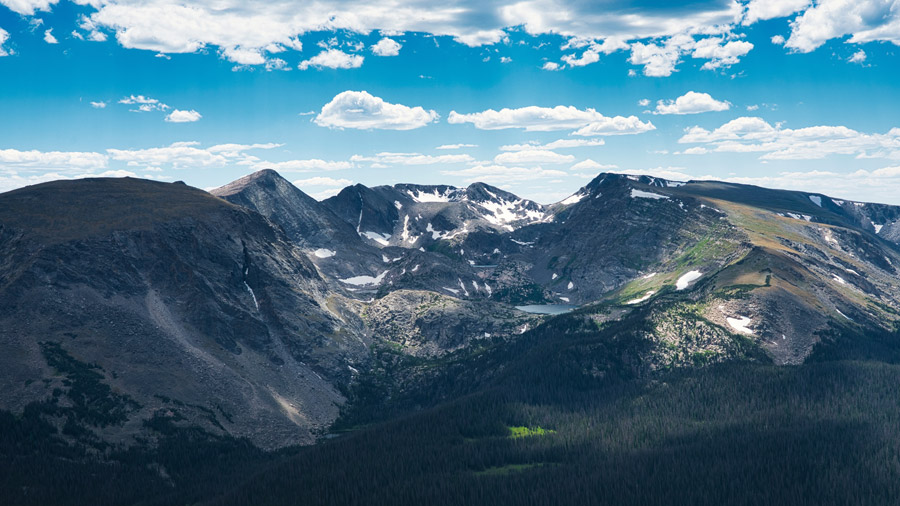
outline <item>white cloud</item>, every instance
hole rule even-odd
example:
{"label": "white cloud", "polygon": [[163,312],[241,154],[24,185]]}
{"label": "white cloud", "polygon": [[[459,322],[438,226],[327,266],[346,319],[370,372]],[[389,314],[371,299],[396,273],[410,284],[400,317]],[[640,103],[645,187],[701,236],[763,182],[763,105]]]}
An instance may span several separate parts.
{"label": "white cloud", "polygon": [[542,149],[544,150],[565,149],[583,147],[593,147],[605,145],[604,139],[559,139],[546,144],[542,144],[535,142],[520,144],[504,145],[499,148],[502,151],[516,151]]}
{"label": "white cloud", "polygon": [[806,10],[791,23],[791,34],[784,46],[796,51],[805,53],[812,51],[831,39],[844,37],[850,34],[849,43],[863,43],[875,41],[885,41],[900,45],[900,0],[819,0],[814,6]]}
{"label": "white cloud", "polygon": [[570,170],[610,170],[617,169],[619,166],[612,164],[602,164],[595,161],[591,159],[586,159],[582,161],[577,163],[570,167]]}
{"label": "white cloud", "polygon": [[556,71],[560,70],[560,66],[558,63],[554,62],[549,62],[549,61],[544,63],[542,67],[543,70],[552,71]]}
{"label": "white cloud", "polygon": [[389,103],[364,91],[348,91],[336,95],[329,103],[324,106],[314,120],[317,125],[332,128],[350,128],[367,130],[372,129],[408,130],[426,126],[440,117],[434,110],[426,110],[420,106],[410,107],[400,104]]}
{"label": "white cloud", "polygon": [[328,161],[320,159],[303,159],[301,160],[291,160],[278,162],[260,161],[255,161],[250,164],[256,170],[270,169],[282,172],[299,172],[326,171],[345,170],[353,167],[352,163],[345,161]]}
{"label": "white cloud", "polygon": [[107,153],[112,160],[125,162],[129,167],[146,166],[156,166],[169,165],[174,169],[220,167],[227,166],[231,160],[222,154],[213,153],[208,150],[197,147],[195,143],[178,142],[166,147],[139,149],[107,149]]}
{"label": "white cloud", "polygon": [[[574,54],[564,55],[561,59],[571,67],[585,66],[598,61],[600,53],[609,54],[621,50],[628,49],[629,46],[626,41],[619,37],[610,37],[603,41],[603,43],[591,42],[579,58]],[[572,46],[584,47],[579,45],[579,42],[570,40],[570,42],[563,46],[563,49]]]}
{"label": "white cloud", "polygon": [[312,66],[320,68],[344,69],[357,68],[363,65],[364,57],[359,55],[346,53],[338,49],[328,49],[307,60],[302,61],[299,65],[299,70],[305,70]]}
{"label": "white cloud", "polygon": [[31,16],[35,14],[35,11],[49,11],[52,5],[56,4],[59,0],[0,0],[0,5],[4,5],[14,12],[21,15],[27,16]]}
{"label": "white cloud", "polygon": [[574,54],[564,55],[561,59],[571,67],[585,66],[599,61],[599,53],[595,51],[585,50],[579,58]]}
{"label": "white cloud", "polygon": [[709,150],[707,148],[700,146],[696,146],[683,150],[685,151],[677,152],[674,154],[696,155],[700,155],[709,153]]}
{"label": "white cloud", "polygon": [[784,128],[779,125],[774,126],[757,117],[742,117],[730,121],[711,131],[698,126],[689,128],[678,142],[685,143],[706,144],[711,151],[738,153],[762,153],[761,159],[820,159],[830,155],[845,155],[860,158],[877,158],[900,159],[900,128],[895,128],[884,134],[867,134],[842,126],[814,126],[796,129]]}
{"label": "white cloud", "polygon": [[426,155],[418,153],[404,153],[382,152],[372,156],[354,155],[350,158],[352,162],[365,162],[380,166],[397,165],[429,165],[440,164],[471,163],[475,161],[473,157],[467,154],[458,154]]}
{"label": "white cloud", "polygon": [[577,135],[605,135],[639,133],[655,128],[651,123],[644,123],[634,116],[626,118],[621,116],[607,117],[593,109],[580,110],[572,106],[557,106],[552,108],[535,106],[529,106],[515,109],[504,108],[498,111],[490,109],[478,113],[462,114],[452,110],[447,121],[452,124],[472,123],[477,129],[488,130],[519,128],[528,131],[544,131],[567,130],[581,128],[586,132],[593,130],[601,133],[577,133]]}
{"label": "white cloud", "polygon": [[198,121],[203,117],[200,113],[194,110],[184,110],[174,109],[171,113],[166,116],[165,121],[175,123],[194,122]]}
{"label": "white cloud", "polygon": [[[227,143],[225,144],[219,144],[210,147],[206,150],[212,153],[220,153],[228,157],[239,157],[243,155],[243,152],[250,150],[265,149],[265,150],[277,148],[283,146],[283,144],[275,143],[261,143],[247,144]],[[192,145],[196,145],[194,142]]]}
{"label": "white cloud", "polygon": [[23,151],[12,149],[0,149],[0,167],[7,169],[45,169],[76,170],[106,168],[108,161],[107,157],[101,153],[91,152],[67,152],[53,151],[47,152],[35,150]]}
{"label": "white cloud", "polygon": [[298,187],[319,186],[346,186],[352,184],[353,181],[346,179],[336,179],[329,177],[318,176],[310,178],[293,181],[293,184]]}
{"label": "white cloud", "polygon": [[773,44],[778,45],[784,45],[785,43],[785,38],[781,35],[773,35],[770,40]]}
{"label": "white cloud", "polygon": [[726,42],[721,38],[706,38],[697,42],[693,47],[692,58],[709,59],[701,68],[704,70],[712,70],[724,67],[728,67],[738,63],[740,57],[744,56],[752,50],[754,46],[751,42],[735,40]]}
{"label": "white cloud", "polygon": [[131,109],[131,112],[148,112],[156,110],[161,111],[167,110],[171,107],[155,99],[141,95],[131,95],[119,100],[117,103],[129,105],[137,105],[138,109]]}
{"label": "white cloud", "polygon": [[371,47],[373,54],[380,56],[397,56],[402,46],[401,44],[390,38],[384,37]]}
{"label": "white cloud", "polygon": [[107,106],[107,102],[103,101],[91,101],[90,104],[93,108],[103,109]]}
{"label": "white cloud", "polygon": [[660,114],[664,115],[671,114],[680,115],[719,111],[724,111],[730,108],[730,102],[716,100],[707,93],[701,93],[690,91],[674,100],[663,101],[663,100],[658,101],[654,114]]}
{"label": "white cloud", "polygon": [[504,56],[500,58],[501,63],[508,63],[512,62],[512,59],[513,58]]}
{"label": "white cloud", "polygon": [[563,155],[549,150],[531,149],[530,150],[510,151],[498,154],[494,159],[494,162],[501,165],[518,164],[524,164],[528,165],[533,164],[553,164],[568,163],[574,161],[575,157],[572,155]]}
{"label": "white cloud", "polygon": [[462,177],[465,181],[472,182],[476,181],[488,183],[502,184],[519,181],[527,181],[551,177],[563,177],[569,175],[565,172],[560,170],[546,169],[539,167],[530,168],[516,167],[510,167],[499,165],[477,165],[469,168],[453,171],[442,171],[443,175]]}
{"label": "white cloud", "polygon": [[58,40],[52,35],[52,29],[53,28],[49,29],[44,32],[44,36],[43,38],[46,43],[51,44],[58,44]]}
{"label": "white cloud", "polygon": [[10,53],[2,45],[9,39],[9,34],[4,29],[0,28],[0,57],[8,56]]}
{"label": "white cloud", "polygon": [[479,147],[475,144],[446,144],[444,145],[438,146],[434,149],[439,150],[454,150],[464,148],[470,148]]}
{"label": "white cloud", "polygon": [[650,77],[664,77],[669,76],[674,72],[682,56],[689,53],[694,59],[705,59],[710,60],[700,67],[704,70],[712,70],[733,65],[739,62],[739,58],[747,54],[754,47],[752,43],[739,40],[728,40],[724,37],[709,37],[696,39],[692,34],[677,34],[660,43],[645,43],[637,42],[631,45],[631,55],[629,60],[633,65],[644,65],[643,74]]}
{"label": "white cloud", "polygon": [[645,107],[649,105],[650,104],[650,100],[645,98],[638,101],[638,105],[642,107]]}
{"label": "white cloud", "polygon": [[812,0],[752,0],[746,5],[746,9],[742,23],[744,25],[751,25],[758,21],[785,17],[796,12],[806,9],[810,4]]}
{"label": "white cloud", "polygon": [[617,116],[593,122],[573,132],[572,135],[585,136],[620,135],[640,134],[649,131],[654,130],[655,126],[650,122],[642,122],[635,116],[624,117]]}
{"label": "white cloud", "polygon": [[646,44],[638,42],[631,45],[631,55],[629,60],[633,65],[644,65],[643,74],[650,77],[665,77],[671,75],[680,59],[681,51],[678,47],[663,45],[662,46],[652,43]]}
{"label": "white cloud", "polygon": [[749,111],[755,111],[759,109],[759,105],[757,104],[754,104],[746,106],[746,110]]}
{"label": "white cloud", "polygon": [[851,56],[848,60],[849,62],[862,64],[867,60],[867,56],[864,50],[860,49]]}

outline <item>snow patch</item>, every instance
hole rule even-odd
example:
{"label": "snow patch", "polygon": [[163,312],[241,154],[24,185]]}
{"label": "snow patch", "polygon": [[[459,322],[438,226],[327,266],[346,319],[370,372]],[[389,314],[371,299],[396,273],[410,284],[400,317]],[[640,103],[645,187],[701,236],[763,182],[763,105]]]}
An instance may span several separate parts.
{"label": "snow patch", "polygon": [[559,296],[558,298],[563,301],[567,303],[571,302],[569,301],[571,300],[567,297]]}
{"label": "snow patch", "polygon": [[637,304],[646,301],[656,293],[657,292],[652,290],[647,292],[644,296],[630,300],[631,301],[629,301],[625,303],[631,305],[633,304]]}
{"label": "snow patch", "polygon": [[753,320],[749,317],[743,316],[740,318],[735,318],[727,317],[726,320],[729,325],[736,331],[740,333],[750,335],[754,335],[754,331],[748,328],[748,326]]}
{"label": "snow patch", "polygon": [[570,281],[567,286],[568,291],[569,290],[572,290],[574,287],[574,285],[572,281]]}
{"label": "snow patch", "polygon": [[589,195],[586,193],[576,193],[561,201],[560,204],[565,205],[571,205],[579,202]]}
{"label": "snow patch", "polygon": [[667,200],[669,199],[669,197],[655,193],[643,191],[635,189],[631,189],[631,197],[634,198],[660,199]]}
{"label": "snow patch", "polygon": [[371,231],[361,232],[361,235],[383,246],[388,246],[391,236],[390,234],[383,234]]}
{"label": "snow patch", "polygon": [[439,193],[436,188],[432,193],[426,193],[418,190],[414,193],[411,191],[407,191],[407,192],[413,200],[420,203],[425,202],[450,202],[450,199],[448,195]]}
{"label": "snow patch", "polygon": [[323,259],[332,257],[336,255],[335,251],[323,248],[321,248],[314,251],[314,255],[318,258]]}
{"label": "snow patch", "polygon": [[369,276],[355,276],[350,278],[338,280],[343,283],[356,286],[377,285],[381,283],[388,272],[388,270],[382,271],[382,273],[375,277]]}
{"label": "snow patch", "polygon": [[395,200],[394,203],[395,207],[399,210],[401,210],[403,206],[402,205],[400,202]]}
{"label": "snow patch", "polygon": [[876,234],[879,234],[882,229],[885,226],[882,224],[874,224],[873,222],[873,226]]}
{"label": "snow patch", "polygon": [[259,309],[259,305],[256,297],[254,292],[247,282],[245,280],[244,285],[251,296],[257,310],[258,311]]}
{"label": "snow patch", "polygon": [[556,280],[558,277],[559,276],[555,273],[553,273],[551,278],[552,280]]}
{"label": "snow patch", "polygon": [[702,272],[695,270],[693,270],[681,276],[676,282],[676,290],[683,290],[689,287],[692,282],[698,279],[702,276]]}
{"label": "snow patch", "polygon": [[809,195],[808,198],[815,204],[820,207],[822,207],[822,197],[817,195]]}

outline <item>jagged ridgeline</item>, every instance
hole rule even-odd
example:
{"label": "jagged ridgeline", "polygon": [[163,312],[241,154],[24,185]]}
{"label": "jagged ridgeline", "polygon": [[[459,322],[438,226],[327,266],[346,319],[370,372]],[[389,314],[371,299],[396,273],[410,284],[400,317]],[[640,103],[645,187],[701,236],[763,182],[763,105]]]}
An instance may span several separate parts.
{"label": "jagged ridgeline", "polygon": [[896,395],[900,282],[900,207],[847,201],[822,195],[706,181],[678,182],[603,173],[567,199],[546,206],[479,182],[464,188],[419,185],[351,186],[320,203],[268,169],[207,193],[187,186],[126,178],[45,183],[0,195],[0,453],[3,504],[281,504],[648,504],[801,504],[890,503],[900,495],[893,430],[900,418]]}

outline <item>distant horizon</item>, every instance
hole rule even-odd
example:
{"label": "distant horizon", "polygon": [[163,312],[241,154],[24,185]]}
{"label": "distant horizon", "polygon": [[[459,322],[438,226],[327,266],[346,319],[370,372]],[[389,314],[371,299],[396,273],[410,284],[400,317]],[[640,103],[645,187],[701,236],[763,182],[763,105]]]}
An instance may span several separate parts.
{"label": "distant horizon", "polygon": [[[819,195],[834,200],[872,204],[895,205],[884,202],[856,200],[821,192],[810,192],[797,189],[781,188],[735,182],[719,179],[702,179],[676,180],[648,174],[643,174],[620,172],[611,170],[598,173],[573,192],[558,200],[550,202],[536,200],[510,191],[519,198],[533,201],[542,205],[551,205],[559,203],[578,193],[593,180],[604,174],[614,174],[636,178],[643,177],[649,177],[677,183],[691,183],[716,182],[753,187],[771,190],[804,193],[814,196]],[[111,176],[94,175],[71,179],[63,178],[40,182],[34,185],[48,183],[74,181],[82,179],[104,179],[129,178],[162,183],[183,183],[208,193],[259,172],[272,171],[276,173],[294,186],[308,195],[303,189],[275,169],[261,169],[242,176],[218,186],[204,187],[195,186],[181,180],[171,181],[164,181],[143,177],[137,175]],[[464,189],[476,184],[483,184],[495,188],[504,189],[494,184],[478,181],[474,181],[463,186],[454,185],[443,183],[429,184],[406,181],[396,181],[363,186],[370,188],[381,186],[412,185],[417,186],[448,186],[458,189]],[[340,188],[332,195],[320,198],[311,197],[320,202],[337,194],[341,190],[363,183],[351,183]],[[0,191],[0,195],[7,192],[25,188],[33,185],[29,185],[9,190]]]}
{"label": "distant horizon", "polygon": [[900,205],[900,68],[896,63],[900,31],[900,1],[716,0],[678,5],[633,0],[592,4],[543,1],[482,3],[454,0],[441,10],[406,1],[390,3],[200,0],[172,5],[165,1],[0,0],[0,109],[0,192],[48,180],[105,175],[185,182],[200,188],[217,187],[258,169],[273,168],[318,200],[348,185],[401,181],[462,186],[480,180],[538,202],[562,201],[602,170],[651,175],[673,180],[708,179],[830,195],[843,199]]}

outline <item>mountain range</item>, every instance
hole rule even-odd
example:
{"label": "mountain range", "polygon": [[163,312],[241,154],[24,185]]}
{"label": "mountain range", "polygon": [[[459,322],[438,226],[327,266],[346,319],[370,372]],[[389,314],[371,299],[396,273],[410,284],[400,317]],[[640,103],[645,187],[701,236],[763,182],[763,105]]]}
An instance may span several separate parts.
{"label": "mountain range", "polygon": [[[714,181],[675,182],[653,177],[602,173],[565,200],[545,206],[481,182],[462,188],[443,185],[349,186],[333,197],[317,202],[272,170],[263,170],[208,192],[185,185],[126,178],[50,182],[0,194],[0,408],[8,413],[8,427],[41,427],[41,444],[80,449],[74,460],[114,461],[113,452],[163,448],[171,436],[191,431],[193,441],[245,441],[253,448],[269,452],[304,444],[333,449],[366,427],[412,416],[429,418],[444,405],[459,406],[499,388],[568,392],[626,382],[655,383],[669,375],[754,366],[785,370],[825,360],[893,360],[900,316],[900,207]],[[22,476],[26,487],[7,494],[10,504],[60,500]],[[156,469],[158,482],[182,490],[169,471]],[[205,492],[191,500],[199,502],[213,497]],[[240,503],[240,491],[225,503]]]}

